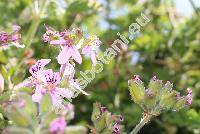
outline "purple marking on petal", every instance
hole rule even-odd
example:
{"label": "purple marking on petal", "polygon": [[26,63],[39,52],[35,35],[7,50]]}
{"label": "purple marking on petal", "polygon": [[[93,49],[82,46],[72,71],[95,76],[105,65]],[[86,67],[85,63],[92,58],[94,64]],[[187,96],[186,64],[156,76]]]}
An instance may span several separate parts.
{"label": "purple marking on petal", "polygon": [[55,86],[60,83],[61,78],[59,72],[54,72],[50,69],[49,69],[45,71],[44,71],[43,75],[44,73],[45,82],[47,85],[50,84]]}
{"label": "purple marking on petal", "polygon": [[34,65],[30,67],[29,71],[33,76],[34,74],[34,78],[36,74],[37,75],[36,73],[42,70],[43,70],[43,68],[52,60],[50,59],[40,59],[42,60],[38,60]]}

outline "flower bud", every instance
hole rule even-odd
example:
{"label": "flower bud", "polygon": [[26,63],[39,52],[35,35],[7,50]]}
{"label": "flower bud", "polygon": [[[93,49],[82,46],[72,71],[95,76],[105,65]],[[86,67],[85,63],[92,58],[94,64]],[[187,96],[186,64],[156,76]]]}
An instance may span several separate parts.
{"label": "flower bud", "polygon": [[140,79],[138,75],[135,75],[134,78],[128,81],[129,88],[130,94],[132,98],[132,99],[135,103],[142,104],[144,100],[145,93],[145,89],[143,83]]}
{"label": "flower bud", "polygon": [[166,91],[165,93],[164,91],[161,97],[160,104],[161,108],[167,110],[173,107],[173,106],[176,102],[176,96],[177,92],[175,91]]}
{"label": "flower bud", "polygon": [[162,111],[172,110],[176,111],[189,105],[191,105],[192,101],[192,91],[191,89],[187,89],[188,94],[186,95],[188,96],[181,96],[180,93],[174,90],[172,90],[173,86],[173,84],[168,81],[167,81],[165,85],[163,87],[162,80],[158,80],[155,75],[150,81],[148,87],[149,88],[145,90],[145,86],[144,88],[142,81],[139,78],[139,76],[134,76],[134,79],[132,79],[128,81],[129,83],[130,92],[133,100],[141,106],[145,112],[150,113],[150,114],[155,116],[159,115]]}
{"label": "flower bud", "polygon": [[148,108],[144,110],[149,111],[150,111],[155,107],[156,101],[156,97],[153,93],[152,90],[148,89],[145,91],[145,97],[144,102],[145,108]]}
{"label": "flower bud", "polygon": [[172,109],[173,111],[177,111],[185,107],[185,101],[186,103],[185,98],[186,97],[180,97],[180,95],[177,99],[177,101],[173,107]]}
{"label": "flower bud", "polygon": [[106,107],[102,107],[100,103],[94,103],[93,107],[92,120],[94,125],[94,129],[93,132],[95,129],[95,132],[100,133],[106,133],[104,134],[109,133],[109,134],[112,133],[119,134],[121,130],[120,129],[120,124],[123,120],[122,116],[112,114],[108,111]]}
{"label": "flower bud", "polygon": [[145,108],[148,108],[145,110],[149,111],[153,110],[156,106],[158,102],[160,97],[160,93],[162,88],[162,81],[157,79],[155,75],[150,81],[148,87],[148,89],[146,89],[145,96]]}
{"label": "flower bud", "polygon": [[173,84],[168,81],[167,81],[163,88],[161,92],[162,93],[161,96],[160,101],[160,105],[162,108],[163,109],[168,109],[172,108],[172,107],[175,103],[176,102],[176,98],[177,94],[180,94],[177,92],[172,90],[173,86]]}
{"label": "flower bud", "polygon": [[154,77],[153,75],[153,77],[150,81],[148,87],[149,91],[150,89],[151,91],[152,96],[156,96],[156,98],[158,98],[160,94],[160,92],[162,88],[162,80],[158,80],[155,75]]}

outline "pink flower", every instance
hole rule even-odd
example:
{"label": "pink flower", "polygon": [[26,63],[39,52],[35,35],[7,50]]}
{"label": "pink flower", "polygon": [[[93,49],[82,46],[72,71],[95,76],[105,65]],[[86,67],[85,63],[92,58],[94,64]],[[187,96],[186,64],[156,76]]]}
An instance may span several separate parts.
{"label": "pink flower", "polygon": [[32,95],[32,99],[35,103],[36,102],[40,103],[42,98],[44,94],[48,92],[49,93],[50,93],[52,100],[53,105],[61,104],[62,103],[62,99],[63,97],[67,98],[71,98],[73,96],[73,92],[70,90],[66,88],[59,88],[58,85],[60,82],[60,78],[61,80],[59,72],[54,72],[50,69],[45,71],[44,70],[43,76],[44,74],[43,84],[45,85],[41,86],[38,86],[35,91],[36,92]]}
{"label": "pink flower", "polygon": [[6,32],[2,31],[0,33],[0,46],[6,46],[8,41],[8,34]]}
{"label": "pink flower", "polygon": [[101,41],[99,41],[99,39],[95,36],[91,36],[90,35],[88,44],[83,47],[82,52],[84,54],[88,54],[91,58],[93,65],[95,65],[97,61],[96,59],[96,55],[95,51],[97,50],[100,45]]}
{"label": "pink flower", "polygon": [[77,63],[81,64],[82,62],[82,58],[79,52],[77,47],[75,46],[76,38],[80,36],[80,30],[73,30],[72,32],[67,30],[65,30],[61,32],[57,32],[50,28],[46,26],[46,32],[43,36],[43,40],[44,42],[48,42],[53,45],[60,45],[62,49],[60,53],[57,58],[59,64],[64,64],[68,63],[68,62],[70,58],[75,60]]}
{"label": "pink flower", "polygon": [[59,38],[60,34],[59,36],[59,32],[54,30],[50,27],[46,25],[45,24],[46,32],[43,34],[42,39],[44,42],[50,42],[52,40]]}
{"label": "pink flower", "polygon": [[65,129],[66,125],[65,118],[63,117],[59,117],[61,118],[57,118],[53,120],[50,124],[49,131],[53,134],[64,134]]}
{"label": "pink flower", "polygon": [[22,48],[25,46],[21,44],[21,34],[19,34],[19,30],[22,28],[20,26],[14,25],[13,28],[13,32],[11,33],[10,34],[3,31],[0,32],[0,46],[4,48],[7,48],[7,46],[11,45],[9,46],[13,45],[17,47]]}
{"label": "pink flower", "polygon": [[36,89],[40,87],[36,85],[38,85],[42,83],[43,72],[43,68],[52,60],[50,59],[40,59],[42,60],[38,60],[34,65],[30,67],[29,71],[31,74],[31,76],[27,79],[21,83],[20,83],[13,88],[18,89],[24,87],[30,87],[30,88],[34,86],[36,86]]}
{"label": "pink flower", "polygon": [[186,103],[187,105],[191,105],[192,103],[192,90],[188,88],[187,91],[188,93],[186,97]]}

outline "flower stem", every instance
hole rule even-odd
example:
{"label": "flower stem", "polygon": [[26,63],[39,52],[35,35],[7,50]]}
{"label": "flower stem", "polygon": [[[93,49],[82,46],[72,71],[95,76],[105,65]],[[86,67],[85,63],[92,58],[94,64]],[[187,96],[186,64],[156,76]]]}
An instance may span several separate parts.
{"label": "flower stem", "polygon": [[32,21],[30,28],[27,35],[26,40],[25,42],[26,46],[24,51],[26,51],[30,46],[33,40],[36,33],[38,27],[40,23],[40,18],[36,18],[36,19],[33,20],[35,21]]}
{"label": "flower stem", "polygon": [[150,120],[152,116],[148,114],[145,113],[143,116],[143,117],[140,122],[140,123],[136,125],[136,126],[132,131],[130,134],[137,134],[142,127]]}

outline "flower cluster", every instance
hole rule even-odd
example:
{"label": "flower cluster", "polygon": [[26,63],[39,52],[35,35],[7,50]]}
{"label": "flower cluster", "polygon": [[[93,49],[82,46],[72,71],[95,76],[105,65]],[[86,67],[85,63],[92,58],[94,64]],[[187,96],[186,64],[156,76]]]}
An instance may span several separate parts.
{"label": "flower cluster", "polygon": [[25,46],[21,44],[21,34],[19,32],[21,28],[19,27],[21,26],[14,25],[12,29],[13,30],[12,33],[8,33],[4,31],[0,31],[0,47],[5,48],[6,48],[11,45],[13,45],[17,47],[22,48]]}
{"label": "flower cluster", "polygon": [[121,131],[121,127],[120,125],[123,120],[122,116],[120,115],[114,115],[109,112],[106,107],[102,107],[100,103],[94,103],[93,107],[92,120],[94,125],[94,129],[92,129],[93,133],[104,133],[117,134],[121,134],[122,130]]}
{"label": "flower cluster", "polygon": [[172,89],[173,88],[173,84],[168,81],[163,86],[162,81],[162,80],[157,79],[155,75],[150,81],[147,89],[146,90],[142,81],[141,81],[139,76],[137,75],[135,75],[132,79],[128,81],[130,92],[130,94],[134,102],[140,105],[146,113],[153,115],[158,115],[164,110],[173,110],[175,111],[185,107],[191,105],[192,101],[192,90],[188,88],[187,91],[188,92],[187,96],[181,96],[180,93]]}
{"label": "flower cluster", "polygon": [[62,98],[66,98],[70,101],[73,96],[76,96],[74,89],[78,92],[82,92],[83,94],[88,95],[86,92],[81,89],[78,83],[74,80],[75,68],[74,70],[75,65],[74,61],[81,65],[82,59],[80,50],[82,47],[82,53],[90,55],[94,66],[95,65],[96,59],[96,50],[99,46],[101,42],[99,40],[96,36],[91,36],[88,38],[84,38],[80,29],[73,29],[72,31],[66,30],[60,32],[56,31],[46,25],[46,31],[42,38],[44,42],[47,42],[51,44],[60,46],[61,50],[60,54],[57,57],[57,62],[61,65],[60,72],[54,72],[50,69],[45,70],[44,68],[52,59],[42,59],[37,61],[34,65],[30,67],[29,71],[31,76],[23,82],[14,87],[17,89],[24,87],[29,87],[35,89],[34,94],[32,96],[32,101],[40,103],[43,97],[47,93],[51,95],[52,101],[53,106],[63,105]]}
{"label": "flower cluster", "polygon": [[46,32],[43,36],[42,38],[44,42],[47,42],[51,44],[52,45],[59,45],[61,48],[61,50],[57,58],[59,64],[64,65],[71,66],[68,64],[70,64],[69,62],[74,60],[75,61],[79,64],[83,63],[82,62],[82,60],[81,53],[90,55],[93,65],[97,64],[96,63],[96,51],[100,45],[101,42],[96,36],[92,35],[87,38],[84,37],[81,30],[78,28],[74,28],[72,31],[68,30],[61,31],[61,32],[53,30],[53,29],[47,26],[46,27]]}

